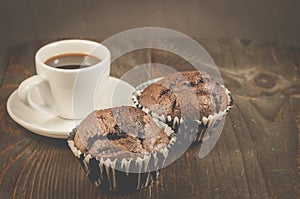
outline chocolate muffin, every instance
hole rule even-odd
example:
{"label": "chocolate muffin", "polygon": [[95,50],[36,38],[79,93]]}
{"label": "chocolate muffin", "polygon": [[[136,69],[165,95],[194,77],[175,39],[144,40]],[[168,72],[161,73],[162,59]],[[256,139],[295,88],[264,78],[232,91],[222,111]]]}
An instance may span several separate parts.
{"label": "chocolate muffin", "polygon": [[[174,129],[177,134],[179,125],[184,123],[185,131],[185,135],[189,137],[188,130],[195,131],[197,127],[196,136],[192,136],[194,141],[203,141],[204,131],[208,127],[218,119],[226,114],[232,105],[232,100],[229,91],[224,86],[210,78],[210,77],[205,71],[188,71],[184,72],[181,72],[170,74],[159,80],[147,82],[139,87],[137,89],[133,96],[133,100],[137,107],[142,109],[156,118],[160,118],[164,122]],[[194,121],[199,124],[190,126]]]}
{"label": "chocolate muffin", "polygon": [[127,107],[126,106],[94,111],[86,117],[71,135],[68,141],[70,147],[75,155],[82,164],[90,179],[95,185],[114,191],[130,191],[143,188],[151,184],[156,178],[158,173],[158,169],[162,167],[168,154],[168,147],[172,141],[169,138],[172,131],[164,126],[158,126],[148,114],[134,107]]}

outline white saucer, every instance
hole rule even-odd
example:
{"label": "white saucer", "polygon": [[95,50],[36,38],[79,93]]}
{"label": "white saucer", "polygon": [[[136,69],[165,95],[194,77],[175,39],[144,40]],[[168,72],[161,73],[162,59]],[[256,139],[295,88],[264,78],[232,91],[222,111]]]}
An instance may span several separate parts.
{"label": "white saucer", "polygon": [[[34,133],[49,137],[56,138],[66,139],[73,128],[77,126],[82,120],[70,120],[64,119],[60,117],[51,115],[43,112],[40,112],[23,103],[19,98],[16,89],[10,96],[7,103],[7,108],[8,112],[12,119],[25,128]],[[96,96],[99,101],[98,109],[108,108],[112,107],[125,105],[129,105],[133,106],[131,99],[131,95],[135,89],[129,84],[119,79],[112,77],[110,77],[105,88],[99,92],[97,92]]]}

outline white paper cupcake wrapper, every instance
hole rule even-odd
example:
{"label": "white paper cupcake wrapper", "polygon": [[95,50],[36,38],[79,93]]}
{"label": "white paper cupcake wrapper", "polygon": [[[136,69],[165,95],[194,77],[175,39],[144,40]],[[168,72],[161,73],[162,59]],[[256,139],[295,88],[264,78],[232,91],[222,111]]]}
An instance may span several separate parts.
{"label": "white paper cupcake wrapper", "polygon": [[[101,158],[99,159],[88,154],[82,152],[75,146],[74,141],[74,137],[77,130],[73,130],[68,140],[68,144],[73,153],[82,165],[89,178],[96,186],[100,186],[111,191],[119,191],[123,192],[137,190],[142,189],[148,186],[153,183],[156,179],[159,173],[159,169],[163,167],[168,155],[170,147],[174,144],[176,140],[175,136],[172,137],[167,147],[157,152],[149,154],[146,154],[142,157],[132,158],[119,160],[117,159],[112,160],[108,158],[107,159]],[[165,125],[164,127],[167,134],[171,135],[173,131]],[[132,171],[137,171],[134,173],[130,172]]]}
{"label": "white paper cupcake wrapper", "polygon": [[[184,135],[184,138],[191,140],[193,141],[191,142],[204,142],[210,137],[207,133],[207,129],[211,127],[214,127],[220,123],[220,119],[221,121],[233,106],[233,99],[229,90],[222,85],[219,85],[224,88],[227,95],[228,101],[227,108],[224,110],[214,114],[207,117],[203,116],[200,120],[196,120],[194,121],[198,123],[198,129],[190,129],[190,127],[186,125],[186,121],[183,117],[179,118],[179,117],[172,118],[171,114],[166,116],[164,115],[158,115],[158,114],[151,111],[146,107],[142,106],[139,102],[139,98],[144,89],[149,86],[149,85],[158,81],[162,79],[162,77],[154,79],[153,79],[146,82],[136,87],[136,89],[132,95],[132,100],[134,104],[136,107],[141,109],[152,117],[161,121],[169,125],[175,132],[176,134],[176,130],[179,126],[183,125],[183,128],[187,131]],[[199,131],[197,132],[192,132],[194,131]]]}

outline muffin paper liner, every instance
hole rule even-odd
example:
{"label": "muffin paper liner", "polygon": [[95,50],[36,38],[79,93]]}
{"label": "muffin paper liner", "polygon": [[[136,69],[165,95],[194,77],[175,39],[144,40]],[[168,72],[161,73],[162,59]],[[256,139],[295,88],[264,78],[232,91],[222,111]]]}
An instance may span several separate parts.
{"label": "muffin paper liner", "polygon": [[70,136],[67,142],[71,150],[77,159],[78,159],[89,178],[91,182],[97,186],[107,190],[112,191],[128,192],[137,190],[142,189],[148,186],[153,183],[156,179],[159,173],[159,169],[163,168],[169,152],[170,147],[176,142],[176,137],[172,136],[173,130],[166,125],[162,124],[158,126],[163,127],[168,136],[171,137],[169,143],[166,147],[161,150],[152,153],[141,155],[141,157],[135,157],[119,159],[117,158],[112,159],[108,158],[100,158],[94,157],[90,154],[82,152],[75,146],[74,139],[76,132],[75,128],[70,134]]}
{"label": "muffin paper liner", "polygon": [[174,130],[175,134],[181,133],[183,138],[188,140],[194,143],[197,142],[205,142],[209,137],[207,129],[212,127],[212,128],[216,127],[229,111],[233,105],[233,99],[230,91],[222,85],[220,84],[225,90],[226,94],[227,94],[228,100],[227,108],[224,110],[214,114],[207,117],[203,117],[199,120],[189,121],[182,117],[180,118],[176,116],[173,119],[171,115],[164,116],[166,115],[159,115],[150,110],[146,107],[142,106],[139,102],[139,98],[144,89],[151,84],[156,82],[162,79],[163,77],[153,79],[143,83],[141,85],[137,86],[135,91],[132,95],[132,100],[135,106],[141,109],[152,117],[161,121],[169,126]]}

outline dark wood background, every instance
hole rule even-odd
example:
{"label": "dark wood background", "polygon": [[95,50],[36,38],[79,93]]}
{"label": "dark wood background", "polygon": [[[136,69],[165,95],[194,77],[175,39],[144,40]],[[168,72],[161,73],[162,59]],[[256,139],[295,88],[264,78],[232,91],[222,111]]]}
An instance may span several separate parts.
{"label": "dark wood background", "polygon": [[[235,102],[234,107],[226,118],[224,129],[218,142],[210,154],[203,159],[198,158],[199,145],[193,146],[179,159],[174,163],[162,170],[157,183],[150,187],[143,190],[128,194],[118,194],[101,191],[90,183],[83,170],[69,149],[65,140],[51,139],[34,134],[26,130],[14,122],[9,116],[6,109],[6,102],[8,97],[18,86],[22,81],[35,73],[34,64],[34,55],[37,49],[48,41],[22,43],[1,51],[0,60],[0,94],[0,198],[143,198],[299,198],[300,181],[299,176],[300,158],[299,153],[300,117],[300,48],[291,47],[280,43],[251,40],[232,39],[228,40],[220,39],[216,40],[198,40],[209,52],[219,67],[226,86],[232,91]],[[135,65],[151,62],[157,62],[172,66],[179,70],[189,69],[188,65],[182,60],[166,52],[148,49],[133,52],[121,57],[112,64],[111,76],[119,77]]]}
{"label": "dark wood background", "polygon": [[80,38],[78,37],[102,38],[106,38],[123,31],[134,28],[147,26],[156,27],[163,27],[173,29],[179,31],[192,37],[211,38],[215,39],[224,38],[247,38],[272,41],[278,41],[294,45],[300,46],[300,14],[299,9],[300,5],[300,1],[296,0],[228,0],[224,1],[220,0],[191,0],[187,1],[181,0],[109,0],[53,0],[49,1],[29,0],[11,0],[1,2],[0,11],[0,25],[1,29],[0,34],[0,49],[6,46],[12,46],[27,41],[33,41],[69,37]]}

